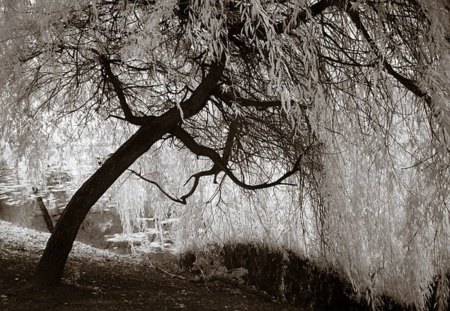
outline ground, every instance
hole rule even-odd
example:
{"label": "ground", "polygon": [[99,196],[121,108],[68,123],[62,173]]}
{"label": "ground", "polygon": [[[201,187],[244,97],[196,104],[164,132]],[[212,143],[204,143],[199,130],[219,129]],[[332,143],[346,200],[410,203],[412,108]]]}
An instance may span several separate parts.
{"label": "ground", "polygon": [[37,290],[30,286],[30,280],[37,262],[49,235],[28,229],[16,227],[8,223],[0,221],[0,310],[10,311],[29,310],[151,310],[190,310],[194,311],[213,310],[239,310],[284,311],[299,310],[294,307],[273,302],[269,297],[261,293],[232,284],[215,281],[204,282],[185,274],[183,275],[172,268],[175,258],[168,254],[158,254],[134,256],[124,256],[93,248],[80,243],[76,243],[70,257],[65,274],[64,285],[51,290]]}

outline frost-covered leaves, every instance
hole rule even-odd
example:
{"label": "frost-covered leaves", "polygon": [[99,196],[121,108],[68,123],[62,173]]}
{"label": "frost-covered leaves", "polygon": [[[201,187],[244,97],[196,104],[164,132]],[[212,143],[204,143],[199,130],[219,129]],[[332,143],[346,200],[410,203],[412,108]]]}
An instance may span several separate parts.
{"label": "frost-covered leaves", "polygon": [[[327,208],[323,220],[324,234],[327,256],[336,266],[345,270],[356,288],[362,291],[369,287],[371,295],[385,292],[407,303],[414,303],[419,308],[423,308],[430,289],[428,285],[449,265],[449,215],[446,206],[449,200],[448,181],[448,166],[445,154],[438,152],[432,147],[434,138],[427,128],[427,115],[413,110],[410,99],[397,100],[397,108],[391,110],[391,118],[375,121],[378,115],[368,102],[368,114],[351,114],[344,108],[333,114],[335,129],[340,135],[333,135],[327,150],[333,155],[326,155],[324,162],[324,175],[321,185]],[[347,110],[352,106],[347,102]]]}
{"label": "frost-covered leaves", "polygon": [[[360,1],[348,4],[344,2],[276,1],[136,1],[126,2],[92,1],[57,1],[43,0],[17,4],[20,8],[6,9],[3,15],[7,32],[1,33],[4,42],[2,64],[9,65],[2,77],[9,76],[18,68],[18,72],[8,84],[9,99],[31,100],[23,108],[16,104],[14,111],[28,110],[32,113],[48,109],[56,112],[57,117],[76,110],[87,115],[95,111],[104,117],[117,114],[118,102],[105,80],[97,57],[107,55],[114,65],[114,72],[122,83],[132,111],[138,114],[158,114],[180,102],[197,84],[207,62],[227,55],[226,84],[234,94],[252,96],[260,100],[279,99],[293,127],[304,114],[304,107],[311,108],[308,112],[314,129],[320,132],[325,121],[320,112],[330,103],[335,106],[349,98],[362,104],[366,100],[389,101],[397,80],[384,75],[385,61],[405,78],[418,83],[423,91],[433,90],[437,97],[442,96],[444,78],[440,69],[424,83],[422,73],[433,67],[447,47],[448,24],[444,10],[433,8],[445,6],[443,1],[427,2],[402,1],[394,3],[379,3]],[[352,19],[350,13],[358,15],[359,23]],[[3,2],[5,9],[13,5],[7,1]],[[18,16],[9,24],[13,11]]]}

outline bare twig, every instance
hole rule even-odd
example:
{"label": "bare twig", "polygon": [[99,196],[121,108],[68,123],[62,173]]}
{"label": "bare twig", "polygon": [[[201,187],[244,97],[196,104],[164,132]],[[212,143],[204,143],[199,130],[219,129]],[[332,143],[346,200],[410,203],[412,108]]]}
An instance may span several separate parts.
{"label": "bare twig", "polygon": [[160,191],[162,193],[168,198],[173,201],[178,203],[185,204],[186,204],[186,200],[176,198],[176,197],[171,195],[167,192],[156,182],[147,178],[140,173],[132,169],[128,169],[131,173],[143,180],[151,184],[156,186]]}
{"label": "bare twig", "polygon": [[275,180],[253,185],[250,185],[237,178],[228,167],[226,163],[216,151],[208,147],[198,144],[190,134],[180,127],[178,127],[171,131],[173,135],[183,142],[183,144],[195,154],[199,156],[203,156],[207,157],[213,161],[214,167],[209,172],[214,169],[222,171],[235,183],[239,186],[245,189],[252,190],[262,189],[280,185],[286,185],[293,186],[296,184],[288,183],[284,183],[285,180],[300,170],[300,164],[304,156],[312,146],[312,144],[305,148],[305,149],[295,162],[293,168]]}

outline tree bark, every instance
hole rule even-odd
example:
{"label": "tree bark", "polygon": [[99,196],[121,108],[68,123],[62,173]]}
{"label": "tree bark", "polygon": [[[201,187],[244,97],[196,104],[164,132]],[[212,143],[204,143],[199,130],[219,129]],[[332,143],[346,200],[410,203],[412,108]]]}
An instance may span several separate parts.
{"label": "tree bark", "polygon": [[52,220],[47,208],[44,203],[42,197],[38,195],[38,189],[34,187],[33,186],[33,191],[36,196],[37,196],[36,201],[36,203],[42,214],[44,220],[46,224],[47,228],[50,233],[53,233],[54,229],[53,221]]}
{"label": "tree bark", "polygon": [[[180,125],[182,121],[178,107],[173,107],[164,114],[141,126],[133,136],[129,139],[110,157],[104,163],[79,189],[72,197],[58,221],[39,262],[34,276],[33,283],[36,287],[49,287],[59,285],[63,274],[64,268],[78,231],[89,210],[126,169],[132,165],[139,157],[149,150],[151,146],[166,134],[171,132],[173,128]],[[180,104],[185,119],[197,114],[206,104],[215,89],[224,69],[224,60],[211,66],[210,71],[188,100]]]}
{"label": "tree bark", "polygon": [[45,287],[54,286],[60,284],[64,268],[69,254],[78,231],[89,210],[126,169],[130,166],[158,140],[163,136],[164,132],[151,126],[143,126],[110,157],[105,162],[80,188],[74,195],[69,202],[57,223],[45,249],[37,268],[34,278],[34,285],[41,287]]}
{"label": "tree bark", "polygon": [[54,229],[53,222],[47,209],[43,201],[42,197],[38,197],[37,200],[37,204],[39,208],[40,209],[45,222],[48,230],[49,230],[50,234],[51,232],[52,234]]}

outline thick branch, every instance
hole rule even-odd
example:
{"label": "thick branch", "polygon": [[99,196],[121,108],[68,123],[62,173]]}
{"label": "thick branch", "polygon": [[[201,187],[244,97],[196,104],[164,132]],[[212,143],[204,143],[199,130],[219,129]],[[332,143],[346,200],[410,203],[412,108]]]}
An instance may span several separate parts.
{"label": "thick branch", "polygon": [[279,185],[293,185],[291,184],[287,184],[282,182],[300,170],[300,164],[303,158],[303,157],[311,146],[311,145],[307,147],[294,164],[293,168],[274,181],[261,183],[262,184],[251,185],[247,184],[236,177],[227,166],[224,161],[216,151],[208,147],[199,144],[194,140],[190,134],[180,127],[176,127],[171,133],[176,137],[189,149],[195,154],[199,156],[203,156],[207,157],[212,160],[215,166],[222,171],[235,183],[239,186],[245,189],[252,190],[262,189],[271,187]]}
{"label": "thick branch", "polygon": [[385,59],[382,53],[370,35],[363,23],[358,12],[349,5],[347,5],[345,9],[350,18],[356,27],[362,34],[372,49],[375,55],[379,58],[383,60],[383,66],[385,70],[401,84],[410,91],[418,97],[424,98],[429,108],[433,110],[432,108],[431,97],[424,91],[422,91],[415,81],[407,78],[402,75],[394,69],[390,63]]}
{"label": "thick branch", "polygon": [[138,125],[142,125],[154,117],[139,117],[134,115],[131,110],[127,102],[125,95],[123,91],[122,84],[118,78],[113,74],[110,63],[106,56],[102,55],[100,57],[100,62],[102,63],[107,79],[112,85],[117,96],[122,110],[123,111],[125,120],[133,124]]}
{"label": "thick branch", "polygon": [[[216,92],[215,96],[225,102],[230,103],[235,103],[240,106],[245,107],[253,107],[259,110],[265,110],[269,108],[277,107],[281,107],[282,104],[280,100],[269,100],[265,101],[261,100],[255,100],[236,96],[230,92],[222,92],[224,93]],[[291,105],[297,105],[304,109],[309,109],[310,107],[306,105],[301,104],[297,102],[291,101]]]}
{"label": "thick branch", "polygon": [[[184,119],[187,119],[197,114],[205,106],[208,101],[210,97],[216,90],[218,86],[218,83],[222,75],[225,68],[225,55],[220,60],[212,64],[208,73],[199,85],[192,94],[189,99],[183,101],[180,105]],[[182,121],[180,113],[178,107],[174,107],[161,116],[162,120],[167,120],[174,117],[178,118],[178,122]]]}
{"label": "thick branch", "polygon": [[37,205],[41,212],[44,220],[46,224],[47,228],[50,233],[53,233],[54,229],[53,221],[52,220],[47,208],[44,203],[42,197],[38,195],[38,189],[34,187],[32,188],[33,192],[37,197],[36,196]]}
{"label": "thick branch", "polygon": [[197,173],[193,175],[186,181],[185,186],[191,179],[195,179],[193,185],[188,193],[184,195],[180,198],[181,201],[186,202],[186,199],[193,195],[198,186],[201,177],[216,175],[221,171],[215,164],[211,169]]}
{"label": "thick branch", "polygon": [[[201,177],[209,176],[218,174],[222,171],[218,165],[214,164],[212,168],[206,171],[199,172],[193,175],[186,181],[185,186],[191,179],[195,179],[193,185],[188,193],[181,197],[181,200],[186,201],[186,199],[190,197],[195,191],[198,186]],[[224,164],[226,165],[231,157],[232,149],[236,135],[236,128],[238,124],[238,120],[234,120],[230,125],[230,128],[226,139],[223,153],[222,158]]]}
{"label": "thick branch", "polygon": [[[84,219],[91,208],[124,171],[130,167],[134,162],[159,140],[181,122],[181,117],[177,107],[173,107],[169,111],[142,125],[133,136],[129,139],[115,152],[105,162],[79,189],[73,196],[56,224],[55,229],[49,240],[39,263],[34,278],[34,285],[40,287],[49,287],[60,283],[64,267],[78,231]],[[211,95],[216,89],[224,69],[224,60],[212,65],[207,75],[187,100],[181,104],[186,119],[199,112],[207,103]]]}

